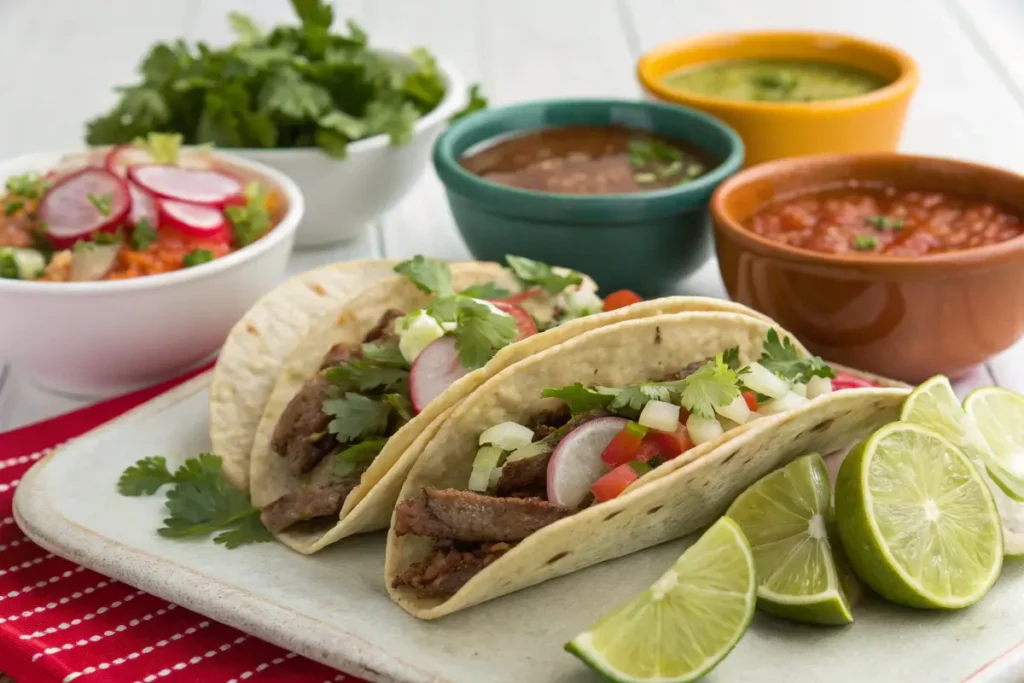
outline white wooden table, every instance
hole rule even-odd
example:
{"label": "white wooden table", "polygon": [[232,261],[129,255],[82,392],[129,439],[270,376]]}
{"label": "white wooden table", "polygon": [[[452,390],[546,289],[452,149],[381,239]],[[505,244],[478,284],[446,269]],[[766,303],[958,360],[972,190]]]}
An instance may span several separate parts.
{"label": "white wooden table", "polygon": [[[358,19],[376,44],[403,47],[423,44],[455,61],[468,79],[481,82],[493,104],[562,96],[639,96],[633,67],[640,53],[670,39],[713,31],[766,28],[812,28],[854,33],[900,45],[920,62],[924,77],[909,114],[902,148],[907,151],[966,158],[1024,171],[1024,12],[1023,0],[517,0],[344,0],[335,3],[337,17]],[[0,158],[46,149],[69,148],[82,143],[84,121],[113,104],[112,86],[133,81],[135,64],[154,41],[180,37],[218,43],[230,39],[226,13],[241,10],[265,25],[292,18],[287,0],[0,0],[0,57],[5,73],[0,91]],[[383,216],[356,242],[318,251],[296,252],[291,266],[294,273],[332,260],[423,254],[457,259],[469,256],[454,227],[437,178],[428,170],[418,185],[396,209]],[[0,361],[0,431],[80,407],[83,403],[41,392]],[[961,383],[958,390],[996,383],[1024,392],[1024,342],[1000,355]],[[679,289],[684,293],[726,296],[713,261]]]}

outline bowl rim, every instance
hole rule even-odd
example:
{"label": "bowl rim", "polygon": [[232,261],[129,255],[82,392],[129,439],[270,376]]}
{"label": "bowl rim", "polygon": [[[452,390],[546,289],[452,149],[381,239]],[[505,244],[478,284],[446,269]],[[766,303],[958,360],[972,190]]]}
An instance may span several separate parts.
{"label": "bowl rim", "polygon": [[[279,187],[285,195],[288,209],[277,225],[264,236],[255,242],[222,257],[196,267],[127,279],[86,282],[46,282],[8,279],[0,279],[0,296],[7,294],[30,294],[68,296],[84,296],[100,294],[115,294],[144,291],[212,277],[257,258],[293,237],[305,212],[304,197],[295,182],[287,175],[263,163],[245,157],[216,150],[213,155],[268,179]],[[48,163],[54,163],[62,156],[81,152],[77,150],[45,151],[29,153],[0,162],[0,180],[29,166],[44,166]],[[184,146],[184,150],[195,149],[195,146]]]}
{"label": "bowl rim", "polygon": [[[650,93],[664,100],[731,113],[742,112],[807,114],[858,110],[883,102],[908,96],[918,85],[920,78],[918,64],[909,54],[891,45],[850,34],[820,31],[796,31],[756,30],[712,33],[664,43],[644,53],[637,61],[636,74],[643,88]],[[654,61],[698,47],[720,47],[724,55],[718,60],[709,60],[703,64],[730,59],[726,54],[731,46],[750,39],[763,39],[780,42],[830,43],[849,43],[888,60],[900,69],[898,77],[886,86],[857,96],[809,102],[774,102],[739,100],[693,93],[668,87],[652,74]]]}
{"label": "bowl rim", "polygon": [[[467,87],[465,79],[451,61],[434,54],[434,60],[446,84],[445,95],[435,108],[417,119],[413,127],[413,136],[420,136],[439,123],[447,120],[465,106],[467,101],[466,91]],[[273,162],[284,157],[317,154],[327,156],[318,146],[273,148],[218,148],[243,154],[248,157]],[[346,157],[356,154],[384,148],[390,145],[389,135],[381,133],[376,135],[351,142],[346,147]],[[409,54],[396,48],[375,47],[372,51],[409,58]],[[345,158],[327,157],[336,162],[344,162]]]}
{"label": "bowl rim", "polygon": [[[435,144],[433,157],[435,169],[447,190],[454,189],[483,202],[529,201],[537,208],[532,212],[557,213],[572,208],[586,207],[610,212],[607,220],[618,220],[620,212],[627,211],[635,215],[641,205],[653,214],[666,204],[678,204],[680,200],[708,193],[742,166],[745,153],[744,143],[736,131],[720,119],[692,108],[664,102],[605,97],[601,98],[553,98],[506,105],[481,111],[455,123],[442,133]],[[517,188],[487,180],[463,168],[456,157],[455,148],[460,139],[494,123],[516,118],[551,107],[571,107],[581,105],[606,108],[625,108],[633,110],[656,110],[683,121],[698,121],[715,129],[729,144],[729,153],[709,172],[686,184],[644,192],[591,195],[553,193]],[[543,128],[532,125],[515,129],[516,133],[526,133]],[[491,135],[480,140],[477,145],[498,136]]]}
{"label": "bowl rim", "polygon": [[[883,256],[855,253],[831,254],[795,247],[763,237],[745,228],[729,209],[730,195],[746,185],[807,167],[816,168],[852,167],[858,163],[900,165],[911,169],[916,165],[940,166],[989,175],[1001,175],[1019,184],[1024,192],[1024,176],[1004,168],[946,157],[885,152],[810,155],[774,160],[742,170],[720,185],[711,198],[710,209],[715,230],[720,230],[747,249],[796,263],[850,269],[865,272],[933,273],[937,271],[948,273],[950,267],[988,266],[1024,253],[1024,234],[996,244],[919,256]],[[812,192],[822,187],[809,184],[801,191]]]}

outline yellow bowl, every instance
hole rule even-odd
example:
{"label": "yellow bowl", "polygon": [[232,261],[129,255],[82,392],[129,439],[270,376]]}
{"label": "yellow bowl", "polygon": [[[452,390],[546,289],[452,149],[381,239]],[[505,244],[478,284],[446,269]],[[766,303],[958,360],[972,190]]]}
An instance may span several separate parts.
{"label": "yellow bowl", "polygon": [[[919,81],[918,67],[912,58],[895,48],[845,35],[815,32],[772,32],[712,34],[661,46],[643,55],[638,63],[637,75],[646,93],[653,98],[702,110],[723,120],[739,132],[746,146],[746,162],[748,166],[774,159],[822,153],[895,151],[904,124],[906,109]],[[793,59],[839,63],[871,72],[888,80],[890,85],[857,97],[811,102],[773,102],[736,100],[695,94],[669,87],[663,82],[666,75],[685,67],[733,59]]]}

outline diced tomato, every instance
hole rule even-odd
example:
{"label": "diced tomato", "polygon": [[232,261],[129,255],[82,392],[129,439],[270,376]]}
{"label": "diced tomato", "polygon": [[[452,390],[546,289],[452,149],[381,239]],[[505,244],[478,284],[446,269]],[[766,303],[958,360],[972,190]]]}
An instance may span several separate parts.
{"label": "diced tomato", "polygon": [[514,304],[499,300],[491,302],[495,307],[508,314],[515,320],[517,327],[520,339],[530,336],[538,332],[535,321],[529,313],[520,307]]}
{"label": "diced tomato", "polygon": [[833,391],[856,388],[871,388],[881,386],[876,383],[869,380],[858,377],[846,372],[840,371],[832,380],[832,387]]}
{"label": "diced tomato", "polygon": [[742,394],[745,401],[749,410],[753,412],[757,410],[758,406],[756,396],[754,392],[748,391],[743,391]]}
{"label": "diced tomato", "polygon": [[668,459],[674,458],[693,447],[694,445],[688,434],[686,428],[683,424],[679,424],[676,431],[672,433],[658,432],[652,430],[647,436],[645,440],[654,443],[657,447],[658,453]]}
{"label": "diced tomato", "polygon": [[663,455],[661,446],[655,437],[656,432],[652,431],[644,439],[633,461],[648,462],[655,456]]}
{"label": "diced tomato", "polygon": [[615,436],[602,453],[601,457],[602,461],[611,467],[616,467],[636,459],[644,440],[647,431],[644,427],[629,421],[626,426]]}
{"label": "diced tomato", "polygon": [[538,286],[534,286],[516,294],[511,295],[502,299],[493,299],[491,303],[503,302],[511,304],[519,304],[529,298],[536,296],[541,292],[541,288]]}
{"label": "diced tomato", "polygon": [[624,289],[610,293],[604,300],[603,311],[607,312],[634,304],[643,301],[642,297],[629,290]]}
{"label": "diced tomato", "polygon": [[620,465],[597,480],[591,487],[591,491],[598,502],[603,502],[614,498],[621,494],[630,484],[640,478],[637,472],[629,463]]}

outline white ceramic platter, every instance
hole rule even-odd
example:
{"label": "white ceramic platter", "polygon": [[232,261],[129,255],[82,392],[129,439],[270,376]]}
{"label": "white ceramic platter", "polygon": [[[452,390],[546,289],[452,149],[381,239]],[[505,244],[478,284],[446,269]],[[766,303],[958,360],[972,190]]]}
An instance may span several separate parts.
{"label": "white ceramic platter", "polygon": [[[118,495],[114,486],[122,470],[143,456],[161,454],[173,465],[210,448],[207,433],[207,376],[202,376],[40,460],[21,482],[14,502],[18,523],[33,540],[59,555],[333,667],[377,681],[485,683],[489,681],[591,683],[599,680],[561,646],[607,611],[650,584],[687,546],[685,539],[592,568],[434,622],[419,622],[390,602],[383,585],[383,533],[349,540],[313,557],[302,557],[277,544],[262,544],[229,551],[208,541],[172,541],[155,534],[163,516],[163,495],[132,499]],[[954,614],[899,609],[868,596],[855,610],[856,624],[840,629],[803,627],[760,615],[733,653],[706,679],[711,683],[778,683],[794,681],[865,682],[1024,681],[1024,648],[1013,649],[1024,637],[1024,563],[1007,561],[1000,583],[980,605]]]}

